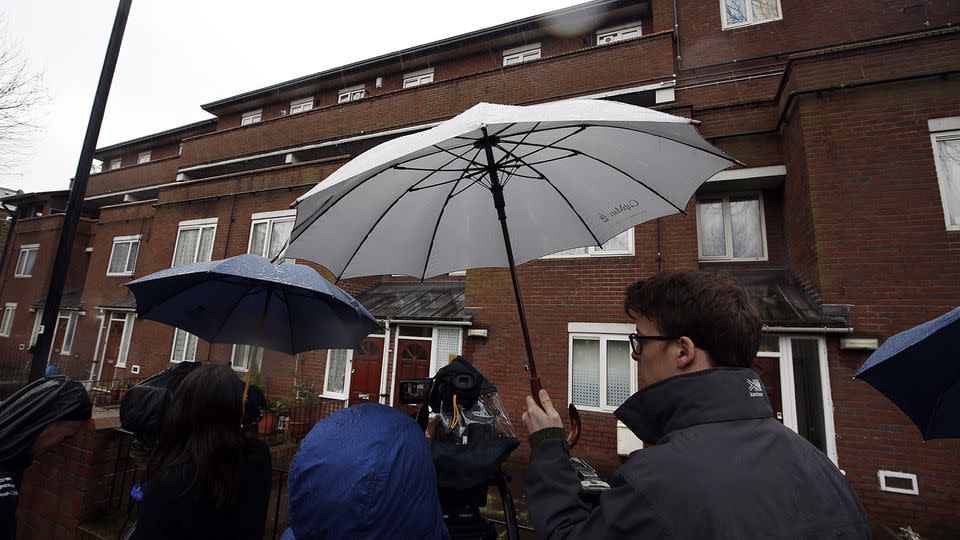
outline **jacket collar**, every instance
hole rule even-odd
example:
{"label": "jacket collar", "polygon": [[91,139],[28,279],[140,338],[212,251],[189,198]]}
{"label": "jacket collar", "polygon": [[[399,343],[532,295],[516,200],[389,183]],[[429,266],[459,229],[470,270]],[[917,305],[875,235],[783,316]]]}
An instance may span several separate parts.
{"label": "jacket collar", "polygon": [[666,379],[642,389],[631,396],[615,411],[614,415],[642,440],[648,442],[657,442],[665,435],[677,430],[700,424],[734,420],[772,417],[773,413],[764,388],[758,375],[754,371],[744,368],[718,367]]}

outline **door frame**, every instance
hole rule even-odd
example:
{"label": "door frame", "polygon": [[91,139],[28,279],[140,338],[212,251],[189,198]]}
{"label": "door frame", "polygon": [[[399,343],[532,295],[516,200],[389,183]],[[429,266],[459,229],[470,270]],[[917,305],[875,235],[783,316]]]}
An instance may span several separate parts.
{"label": "door frame", "polygon": [[[346,374],[347,384],[345,384],[346,392],[346,397],[345,401],[349,402],[352,389],[352,380],[354,349],[351,349],[348,354],[347,363],[347,372]],[[364,340],[372,338],[381,339],[382,343],[381,358],[380,357],[381,367],[381,373],[386,362],[385,358],[388,340],[385,334],[370,334],[364,338]],[[377,402],[382,403],[384,398],[382,396],[384,389],[384,383],[382,377],[378,377],[379,381],[377,392]]]}

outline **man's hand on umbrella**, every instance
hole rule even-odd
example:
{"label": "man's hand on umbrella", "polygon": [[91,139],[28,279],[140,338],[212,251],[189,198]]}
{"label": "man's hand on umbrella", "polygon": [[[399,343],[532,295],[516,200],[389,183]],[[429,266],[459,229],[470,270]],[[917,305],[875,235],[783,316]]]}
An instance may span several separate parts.
{"label": "man's hand on umbrella", "polygon": [[541,389],[539,393],[540,402],[543,406],[542,409],[530,395],[526,396],[527,411],[522,414],[522,421],[528,433],[532,434],[543,429],[552,427],[563,428],[563,423],[561,417],[552,404],[552,402],[546,390]]}

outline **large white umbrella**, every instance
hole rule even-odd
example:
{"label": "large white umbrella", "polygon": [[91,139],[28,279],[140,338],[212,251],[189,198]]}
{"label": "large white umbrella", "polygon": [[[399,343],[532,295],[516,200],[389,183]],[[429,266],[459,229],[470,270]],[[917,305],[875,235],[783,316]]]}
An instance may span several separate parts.
{"label": "large white umbrella", "polygon": [[285,256],[313,260],[341,278],[398,273],[424,278],[470,268],[510,267],[524,337],[533,394],[537,396],[539,384],[514,266],[565,249],[601,244],[633,226],[663,216],[680,212],[704,180],[736,162],[704,140],[694,128],[695,121],[636,106],[614,102],[582,99],[527,106],[512,106],[481,103],[432,129],[388,141],[354,158],[297,200],[297,218]]}

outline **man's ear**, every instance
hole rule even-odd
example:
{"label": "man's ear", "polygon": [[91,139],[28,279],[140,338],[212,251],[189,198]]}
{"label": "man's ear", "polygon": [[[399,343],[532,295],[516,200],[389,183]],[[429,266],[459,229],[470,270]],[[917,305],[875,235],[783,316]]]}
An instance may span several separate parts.
{"label": "man's ear", "polygon": [[691,367],[695,359],[697,349],[693,341],[688,336],[682,336],[678,341],[676,364],[677,369],[681,371],[685,371]]}

